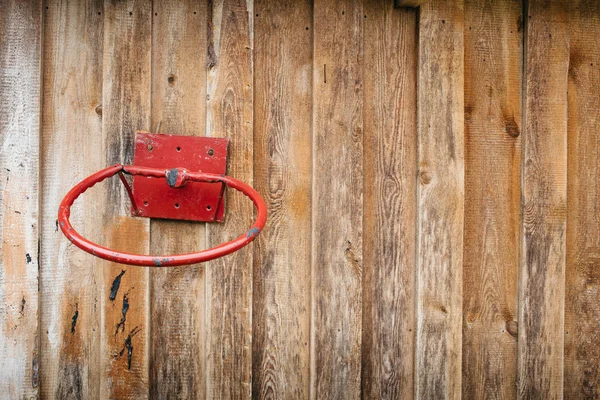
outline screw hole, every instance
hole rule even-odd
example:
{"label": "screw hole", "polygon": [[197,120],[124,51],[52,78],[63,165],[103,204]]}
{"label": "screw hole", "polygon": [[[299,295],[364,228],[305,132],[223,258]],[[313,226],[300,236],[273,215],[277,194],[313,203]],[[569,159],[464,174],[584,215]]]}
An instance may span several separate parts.
{"label": "screw hole", "polygon": [[148,204],[148,201],[144,201],[143,205],[144,203],[144,206],[148,206],[149,202]]}
{"label": "screw hole", "polygon": [[175,205],[175,208],[179,208],[180,204],[179,206],[179,203],[175,203],[174,207]]}
{"label": "screw hole", "polygon": [[177,146],[176,149],[176,151],[180,152],[181,151],[181,147],[179,146]]}
{"label": "screw hole", "polygon": [[213,149],[209,149],[207,153],[209,156],[213,156],[214,155],[214,151]]}
{"label": "screw hole", "polygon": [[210,211],[212,207],[209,205],[208,206],[207,204],[206,209]]}

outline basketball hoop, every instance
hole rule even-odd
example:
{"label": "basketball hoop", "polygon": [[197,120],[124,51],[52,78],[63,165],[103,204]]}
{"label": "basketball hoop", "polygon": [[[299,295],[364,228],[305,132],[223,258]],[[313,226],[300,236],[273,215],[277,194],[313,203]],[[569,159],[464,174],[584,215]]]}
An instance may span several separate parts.
{"label": "basketball hoop", "polygon": [[[264,227],[267,217],[267,207],[259,193],[250,186],[243,182],[223,174],[208,172],[193,172],[184,167],[174,168],[160,168],[144,166],[143,157],[138,157],[141,142],[145,149],[153,151],[163,148],[173,148],[178,153],[182,152],[182,146],[173,144],[192,140],[196,142],[192,153],[188,153],[187,160],[179,154],[176,162],[187,164],[204,164],[198,155],[198,141],[208,142],[220,139],[149,134],[145,132],[139,132],[136,141],[136,161],[141,160],[140,165],[124,165],[118,164],[99,171],[81,181],[70,190],[60,204],[58,216],[59,227],[65,236],[79,248],[97,257],[118,263],[141,266],[160,267],[169,267],[206,262],[232,253],[252,242]],[[102,181],[117,174],[124,185],[132,204],[132,215],[137,216],[158,217],[151,212],[159,213],[159,218],[184,219],[202,221],[222,221],[224,205],[223,197],[225,185],[241,192],[252,200],[257,210],[257,217],[251,228],[238,237],[230,241],[200,252],[161,256],[132,254],[113,250],[91,242],[76,232],[69,220],[71,207],[76,199],[89,188]],[[150,203],[145,200],[140,204],[142,198],[150,198],[160,203],[155,212],[149,209]],[[123,174],[134,175],[134,188],[132,189]],[[225,154],[219,168],[225,168],[227,147],[225,142]],[[165,162],[164,158],[156,157],[154,153],[151,162]],[[157,186],[151,178],[167,181]],[[195,200],[203,204],[193,207],[191,196]],[[209,148],[208,154],[211,159],[216,150]],[[169,203],[167,215],[163,205]],[[197,208],[202,208],[202,214],[195,213]],[[136,187],[136,179],[141,179],[141,183]],[[147,145],[149,137],[153,144]]]}

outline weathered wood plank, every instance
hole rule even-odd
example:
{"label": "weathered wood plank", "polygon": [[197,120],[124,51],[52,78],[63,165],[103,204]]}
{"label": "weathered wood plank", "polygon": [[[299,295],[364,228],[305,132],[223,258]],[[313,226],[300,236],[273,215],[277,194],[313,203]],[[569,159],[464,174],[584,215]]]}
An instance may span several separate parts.
{"label": "weathered wood plank", "polygon": [[567,84],[569,49],[568,1],[544,1],[530,0],[528,4],[525,50],[525,79],[524,120],[525,132],[523,147],[524,160],[523,169],[523,228],[519,302],[518,357],[518,397],[532,399],[557,399],[563,396],[563,363],[564,301],[566,237],[567,127]]}
{"label": "weathered wood plank", "polygon": [[600,94],[598,90],[600,83],[600,3],[580,0],[571,2],[570,17],[570,58],[568,88],[568,145],[567,240],[566,273],[564,398],[581,398],[592,399],[600,397],[600,295],[600,234],[598,228],[600,224],[600,135]]}
{"label": "weathered wood plank", "polygon": [[[252,70],[253,22],[254,14],[251,3],[240,0],[218,0],[209,4],[207,107],[207,136],[230,138],[228,174],[249,184],[253,185],[253,81]],[[252,244],[229,256],[206,263],[207,295],[207,396],[217,398],[251,398],[252,338]],[[226,196],[226,220],[224,224],[211,224],[207,229],[209,246],[214,246],[237,236],[249,228],[253,217],[253,207],[251,202],[237,191],[229,190]]]}
{"label": "weathered wood plank", "polygon": [[395,8],[405,7],[408,8],[416,8],[420,6],[425,3],[426,0],[394,0],[393,4]]}
{"label": "weathered wood plank", "polygon": [[[42,136],[42,173],[40,295],[43,306],[40,310],[41,334],[41,396],[47,398],[97,398],[100,382],[100,311],[98,304],[101,294],[102,272],[99,259],[76,248],[59,231],[56,216],[62,197],[79,181],[106,166],[102,140],[102,104],[103,2],[99,0],[80,2],[68,2],[54,0],[46,3],[44,10],[44,50]],[[104,198],[95,190],[84,194],[73,208],[71,222],[84,236],[94,241],[101,240],[101,226]]]}
{"label": "weathered wood plank", "polygon": [[[153,6],[152,93],[152,126],[154,131],[182,135],[204,136],[206,132],[206,61],[207,3],[202,1],[191,0],[187,1],[155,1]],[[150,397],[160,399],[169,397],[182,398],[203,398],[205,394],[206,359],[205,354],[205,271],[202,265],[189,266],[151,270],[151,328]],[[172,254],[198,251],[205,248],[205,224],[192,222],[152,219],[151,224],[151,234],[150,247],[152,254]]]}
{"label": "weathered wood plank", "polygon": [[364,120],[364,256],[362,359],[362,398],[412,398],[414,391],[414,351],[415,307],[414,298],[416,233],[417,113],[417,27],[416,10],[394,10],[392,3],[386,0],[369,0],[364,3]]}
{"label": "weathered wood plank", "polygon": [[310,385],[310,304],[311,272],[311,200],[312,168],[312,122],[310,116],[312,108],[312,5],[310,1],[291,2],[259,0],[255,3],[254,120],[254,183],[258,191],[264,195],[269,207],[269,219],[266,227],[255,243],[253,297],[253,398],[308,398]]}
{"label": "weathered wood plank", "polygon": [[[151,102],[151,41],[152,3],[145,2],[106,0],[105,5],[103,104],[103,136],[106,161],[107,165],[121,162],[127,164],[132,163],[135,130],[150,130]],[[133,267],[104,262],[104,278],[101,307],[103,311],[102,342],[102,386],[100,390],[100,398],[147,398],[149,374],[148,368],[149,302],[148,268]],[[109,247],[124,251],[147,254],[149,223],[147,219],[130,217],[129,200],[118,178],[113,178],[108,186],[105,212],[103,221],[105,240]],[[110,293],[116,279],[120,279],[119,291]]]}
{"label": "weathered wood plank", "polygon": [[358,398],[360,394],[361,366],[362,272],[363,117],[363,59],[362,40],[364,15],[362,0],[350,1],[315,1],[314,8],[313,126],[313,239],[312,290],[313,337],[312,350],[312,394],[317,398]]}
{"label": "weathered wood plank", "polygon": [[463,234],[464,194],[464,115],[463,38],[463,1],[459,0],[446,2],[433,0],[420,7],[419,38],[418,118],[419,134],[418,155],[419,169],[418,173],[417,272],[417,321],[415,377],[415,393],[417,398],[461,398],[461,347]]}
{"label": "weathered wood plank", "polygon": [[466,0],[465,5],[465,214],[463,289],[463,398],[511,399],[516,397],[517,349],[517,290],[521,226],[520,221],[521,136],[522,46],[522,13],[521,0],[498,2],[483,0]]}
{"label": "weathered wood plank", "polygon": [[39,154],[41,50],[42,30],[41,1],[7,1],[0,2],[0,241],[0,393],[8,398],[25,398],[36,397],[38,393],[38,248]]}

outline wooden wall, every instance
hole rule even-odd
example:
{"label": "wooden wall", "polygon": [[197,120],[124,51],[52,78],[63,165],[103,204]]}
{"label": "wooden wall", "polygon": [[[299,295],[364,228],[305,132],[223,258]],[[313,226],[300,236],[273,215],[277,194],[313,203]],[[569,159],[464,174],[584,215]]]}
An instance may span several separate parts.
{"label": "wooden wall", "polygon": [[[432,0],[396,2],[417,7],[395,8],[392,0],[240,1],[0,0],[0,399],[149,398],[387,398],[598,399],[600,393],[600,2],[580,0]],[[227,137],[231,140],[229,174],[256,186],[269,205],[268,226],[253,244],[230,256],[202,265],[165,269],[131,267],[102,261],[77,249],[59,233],[56,216],[60,199],[77,181],[111,163],[131,163],[136,129],[187,135]],[[127,197],[116,179],[93,188],[78,201],[71,221],[85,236],[121,250],[152,253],[183,252],[215,245],[243,231],[253,219],[251,203],[230,190],[226,224],[206,224],[130,218]]]}

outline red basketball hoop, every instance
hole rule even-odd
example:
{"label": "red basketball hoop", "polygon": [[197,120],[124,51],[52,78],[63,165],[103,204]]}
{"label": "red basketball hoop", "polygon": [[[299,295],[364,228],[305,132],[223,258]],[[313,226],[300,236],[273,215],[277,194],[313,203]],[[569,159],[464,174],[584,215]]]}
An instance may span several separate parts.
{"label": "red basketball hoop", "polygon": [[[69,240],[81,249],[97,257],[118,263],[151,267],[176,266],[199,263],[219,258],[236,251],[253,241],[263,228],[266,222],[267,214],[266,204],[258,192],[248,185],[229,176],[202,172],[191,172],[184,168],[162,169],[131,165],[124,165],[118,164],[97,172],[83,180],[70,190],[61,202],[58,217],[60,229]],[[139,215],[138,206],[135,201],[133,193],[123,174],[153,178],[165,178],[171,188],[182,188],[190,182],[219,183],[224,184],[243,193],[252,200],[257,210],[257,216],[256,220],[249,230],[235,239],[212,248],[198,252],[184,254],[161,256],[143,255],[120,252],[98,245],[88,240],[75,231],[69,220],[70,208],[76,199],[89,188],[108,178],[118,174],[126,188],[132,203],[132,211],[135,215]]]}

